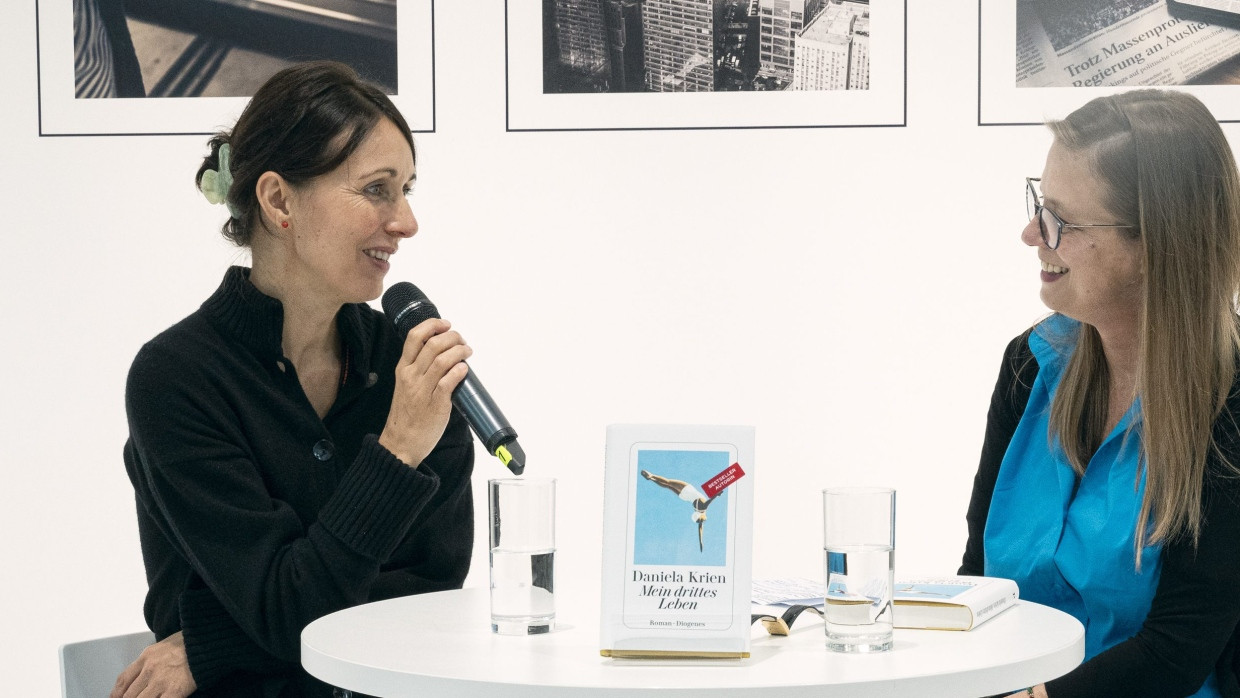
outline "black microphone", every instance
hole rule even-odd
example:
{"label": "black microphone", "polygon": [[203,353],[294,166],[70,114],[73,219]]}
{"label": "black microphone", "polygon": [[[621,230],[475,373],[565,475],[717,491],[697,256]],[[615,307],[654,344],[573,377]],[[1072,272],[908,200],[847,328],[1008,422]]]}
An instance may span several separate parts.
{"label": "black microphone", "polygon": [[[525,466],[525,453],[516,440],[517,434],[484,387],[471,367],[467,375],[454,391],[451,399],[454,406],[465,418],[488,452],[493,454],[516,475],[521,475]],[[393,322],[402,341],[413,327],[430,318],[440,318],[438,310],[422,291],[410,282],[399,282],[388,289],[383,295],[382,306],[385,313]]]}

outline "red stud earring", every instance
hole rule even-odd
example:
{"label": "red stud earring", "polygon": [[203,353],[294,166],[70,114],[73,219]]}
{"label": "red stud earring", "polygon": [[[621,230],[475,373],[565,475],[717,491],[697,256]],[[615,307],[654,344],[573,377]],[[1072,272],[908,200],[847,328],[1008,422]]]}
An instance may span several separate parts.
{"label": "red stud earring", "polygon": [[284,228],[288,228],[289,226],[289,222],[287,221],[283,221],[282,220],[281,225]]}

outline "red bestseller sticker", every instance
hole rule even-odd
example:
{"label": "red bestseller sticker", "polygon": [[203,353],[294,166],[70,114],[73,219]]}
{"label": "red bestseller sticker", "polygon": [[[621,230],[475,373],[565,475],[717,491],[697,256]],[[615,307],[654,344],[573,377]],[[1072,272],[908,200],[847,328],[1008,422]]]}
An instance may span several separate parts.
{"label": "red bestseller sticker", "polygon": [[708,498],[714,498],[722,491],[745,475],[739,464],[734,463],[723,471],[710,479],[700,487],[702,491]]}

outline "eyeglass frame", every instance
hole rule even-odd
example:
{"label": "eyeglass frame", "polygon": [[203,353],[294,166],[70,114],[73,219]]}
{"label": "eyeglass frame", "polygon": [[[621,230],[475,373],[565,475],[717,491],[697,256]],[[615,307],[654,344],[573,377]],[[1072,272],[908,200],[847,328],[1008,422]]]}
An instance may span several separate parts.
{"label": "eyeglass frame", "polygon": [[[1039,190],[1034,189],[1034,182],[1041,182],[1041,177],[1026,177],[1026,195],[1027,211],[1030,215],[1030,220],[1037,218],[1042,241],[1051,250],[1057,249],[1062,239],[1062,234],[1065,228],[1084,228],[1105,227],[1134,229],[1138,226],[1117,223],[1101,224],[1072,224],[1064,222],[1057,214],[1042,203],[1043,197]],[[1049,214],[1056,224],[1056,228],[1053,245],[1052,245],[1043,212]]]}

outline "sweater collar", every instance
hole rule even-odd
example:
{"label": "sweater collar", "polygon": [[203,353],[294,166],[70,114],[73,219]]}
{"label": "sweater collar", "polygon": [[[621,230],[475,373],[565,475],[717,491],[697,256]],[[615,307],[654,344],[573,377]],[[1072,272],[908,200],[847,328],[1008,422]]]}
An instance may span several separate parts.
{"label": "sweater collar", "polygon": [[[274,358],[282,358],[283,305],[279,300],[264,294],[249,281],[250,268],[234,266],[228,269],[219,287],[202,305],[202,310],[222,332],[230,335],[255,352]],[[337,315],[337,324],[348,359],[349,374],[365,377],[369,370],[371,342],[366,340],[366,326],[362,317],[363,304],[345,304]]]}

